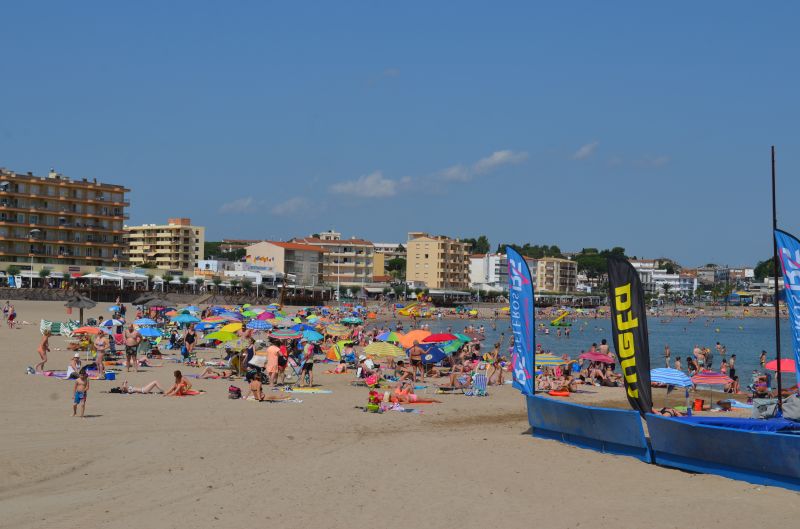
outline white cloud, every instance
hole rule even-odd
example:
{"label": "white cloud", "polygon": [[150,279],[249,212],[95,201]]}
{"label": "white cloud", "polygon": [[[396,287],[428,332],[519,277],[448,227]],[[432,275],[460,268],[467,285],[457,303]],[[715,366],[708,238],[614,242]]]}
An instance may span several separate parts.
{"label": "white cloud", "polygon": [[505,165],[516,164],[526,160],[528,156],[526,152],[515,152],[511,150],[494,151],[491,155],[480,160],[474,164],[473,169],[476,174],[481,174],[486,173]]}
{"label": "white cloud", "polygon": [[470,169],[464,166],[465,165],[458,164],[445,169],[440,173],[443,180],[452,181],[458,181],[462,182],[470,180],[472,177]]}
{"label": "white cloud", "polygon": [[294,197],[275,205],[271,209],[271,214],[280,216],[292,214],[308,207],[309,203],[305,198],[299,197]]}
{"label": "white cloud", "polygon": [[593,141],[582,146],[573,154],[572,158],[576,160],[583,160],[588,158],[592,156],[599,145],[599,141]]}
{"label": "white cloud", "polygon": [[246,197],[223,203],[219,208],[219,213],[249,213],[254,212],[259,208],[260,203],[252,197]]}
{"label": "white cloud", "polygon": [[398,184],[404,184],[410,182],[410,178],[407,177],[399,181],[384,177],[381,171],[374,171],[374,172],[354,180],[347,181],[336,183],[329,188],[333,193],[340,194],[347,194],[367,198],[384,198],[396,195],[398,190]]}

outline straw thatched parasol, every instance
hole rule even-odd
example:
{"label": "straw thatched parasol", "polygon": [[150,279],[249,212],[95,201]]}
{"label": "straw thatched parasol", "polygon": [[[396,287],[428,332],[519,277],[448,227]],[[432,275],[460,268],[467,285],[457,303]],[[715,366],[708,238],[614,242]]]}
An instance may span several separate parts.
{"label": "straw thatched parasol", "polygon": [[89,298],[80,294],[77,294],[70,297],[65,304],[66,307],[71,308],[75,308],[79,309],[79,322],[82,326],[83,323],[84,309],[93,309],[97,303],[93,301]]}

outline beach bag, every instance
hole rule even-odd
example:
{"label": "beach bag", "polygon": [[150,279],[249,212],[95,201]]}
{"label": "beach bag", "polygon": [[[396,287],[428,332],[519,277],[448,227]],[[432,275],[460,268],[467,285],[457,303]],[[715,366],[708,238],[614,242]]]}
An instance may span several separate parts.
{"label": "beach bag", "polygon": [[783,417],[790,420],[796,421],[800,421],[800,398],[797,393],[786,398],[783,402]]}
{"label": "beach bag", "polygon": [[240,399],[242,396],[241,389],[238,387],[234,385],[230,385],[228,391],[228,398],[231,399]]}

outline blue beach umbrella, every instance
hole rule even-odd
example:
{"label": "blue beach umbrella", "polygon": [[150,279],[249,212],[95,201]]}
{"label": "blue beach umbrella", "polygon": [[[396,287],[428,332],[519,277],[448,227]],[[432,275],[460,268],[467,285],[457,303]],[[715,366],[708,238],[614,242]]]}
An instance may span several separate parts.
{"label": "blue beach umbrella", "polygon": [[198,331],[204,332],[208,330],[213,329],[219,326],[219,324],[217,323],[212,323],[202,322],[200,323],[195,325],[195,329]]}
{"label": "blue beach umbrella", "polygon": [[156,325],[155,321],[149,318],[142,318],[135,320],[133,323],[137,325]]}
{"label": "blue beach umbrella", "polygon": [[[440,362],[448,356],[438,344],[420,344],[420,348],[425,352],[421,355],[421,359],[424,364],[435,364]],[[410,351],[410,347],[407,351]]]}
{"label": "blue beach umbrella", "polygon": [[301,323],[295,325],[290,328],[297,331],[313,331],[316,329],[311,325]]}
{"label": "blue beach umbrella", "polygon": [[149,327],[145,327],[140,329],[139,330],[139,334],[144,337],[153,338],[162,336],[161,331],[157,329]]}
{"label": "blue beach umbrella", "polygon": [[249,329],[258,330],[271,330],[273,326],[265,321],[261,320],[252,320],[247,323],[246,327]]}
{"label": "blue beach umbrella", "polygon": [[124,322],[120,320],[116,319],[109,319],[102,322],[100,326],[109,327],[113,327],[117,326],[124,325]]}
{"label": "blue beach umbrella", "polygon": [[193,305],[191,305],[186,307],[182,310],[184,310],[192,312],[199,312],[202,310],[198,307]]}
{"label": "blue beach umbrella", "polygon": [[201,320],[195,317],[188,314],[180,314],[171,320],[176,323],[183,324],[199,323]]}
{"label": "blue beach umbrella", "polygon": [[108,311],[111,312],[118,312],[121,310],[120,307],[115,305],[108,308]]}
{"label": "blue beach umbrella", "polygon": [[322,340],[325,337],[319,333],[315,331],[311,330],[307,330],[303,332],[303,338],[304,340],[313,342]]}

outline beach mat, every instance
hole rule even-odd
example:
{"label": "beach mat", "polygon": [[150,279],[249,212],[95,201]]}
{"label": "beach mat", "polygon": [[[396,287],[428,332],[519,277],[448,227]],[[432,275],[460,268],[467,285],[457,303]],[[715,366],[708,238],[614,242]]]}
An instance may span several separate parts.
{"label": "beach mat", "polygon": [[322,389],[314,388],[284,388],[284,391],[289,392],[295,393],[316,394],[331,394],[334,392],[331,390]]}

